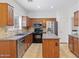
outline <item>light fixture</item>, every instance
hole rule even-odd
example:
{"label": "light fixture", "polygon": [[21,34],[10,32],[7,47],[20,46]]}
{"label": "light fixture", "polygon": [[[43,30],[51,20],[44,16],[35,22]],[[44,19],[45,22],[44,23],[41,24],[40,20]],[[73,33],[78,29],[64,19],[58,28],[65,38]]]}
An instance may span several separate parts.
{"label": "light fixture", "polygon": [[40,8],[40,6],[37,6],[37,8]]}
{"label": "light fixture", "polygon": [[50,7],[53,8],[53,6]]}
{"label": "light fixture", "polygon": [[34,0],[28,0],[28,2],[32,2]]}

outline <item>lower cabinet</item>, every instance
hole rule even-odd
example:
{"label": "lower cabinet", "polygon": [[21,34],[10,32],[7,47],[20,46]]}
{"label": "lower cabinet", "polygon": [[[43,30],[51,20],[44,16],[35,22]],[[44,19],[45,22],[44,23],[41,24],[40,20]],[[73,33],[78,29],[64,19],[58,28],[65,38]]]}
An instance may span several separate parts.
{"label": "lower cabinet", "polygon": [[72,36],[69,36],[69,44],[68,42],[69,45],[68,46],[71,52],[74,52],[74,40]]}
{"label": "lower cabinet", "polygon": [[30,46],[32,42],[32,37],[33,39],[32,34],[30,34],[26,36],[25,39],[25,49],[27,50],[29,46]]}
{"label": "lower cabinet", "polygon": [[74,37],[74,54],[77,56],[79,56],[78,50],[79,52],[78,47],[78,39]]}
{"label": "lower cabinet", "polygon": [[77,49],[78,55],[77,55],[79,58],[79,38],[78,41],[78,51]]}
{"label": "lower cabinet", "polygon": [[69,50],[78,57],[79,57],[79,39],[76,37],[70,35],[69,38],[69,42],[68,47],[69,45]]}
{"label": "lower cabinet", "polygon": [[43,39],[42,50],[43,58],[58,58],[59,56],[59,39]]}
{"label": "lower cabinet", "polygon": [[32,41],[32,34],[28,34],[30,35],[27,35],[24,37],[17,40],[18,39],[10,40],[6,39],[8,40],[0,40],[0,58],[19,58],[20,56],[20,59],[23,55],[26,49],[29,49],[27,48],[31,45]]}
{"label": "lower cabinet", "polygon": [[0,58],[13,58],[17,57],[16,54],[16,41],[14,40],[0,40]]}

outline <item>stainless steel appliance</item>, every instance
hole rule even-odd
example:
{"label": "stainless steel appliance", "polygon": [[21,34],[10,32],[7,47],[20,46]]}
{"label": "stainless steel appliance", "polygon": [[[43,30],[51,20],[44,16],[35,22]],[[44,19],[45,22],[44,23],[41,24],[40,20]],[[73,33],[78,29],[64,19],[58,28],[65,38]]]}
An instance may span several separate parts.
{"label": "stainless steel appliance", "polygon": [[17,40],[17,54],[18,58],[21,58],[25,52],[24,40],[24,38]]}

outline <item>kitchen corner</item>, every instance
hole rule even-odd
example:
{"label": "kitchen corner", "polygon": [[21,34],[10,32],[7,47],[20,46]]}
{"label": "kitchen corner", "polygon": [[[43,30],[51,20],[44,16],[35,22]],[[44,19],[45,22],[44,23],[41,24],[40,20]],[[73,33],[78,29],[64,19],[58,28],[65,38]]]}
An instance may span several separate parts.
{"label": "kitchen corner", "polygon": [[[2,31],[2,30],[5,30],[5,28],[0,28],[1,31],[0,32],[2,32],[3,34],[1,34],[1,36],[0,36],[0,46],[1,48],[0,48],[0,52],[2,51],[2,53],[0,53],[0,57],[7,57],[8,58],[9,57],[10,58],[22,57],[24,55],[25,52],[29,47],[31,45],[32,42],[32,33],[33,33],[33,29],[30,28],[30,30],[28,30],[25,32],[22,31],[20,32],[18,31],[18,33],[14,33],[14,31],[10,32],[6,30],[6,31]],[[7,50],[4,49],[7,49]],[[16,31],[15,31],[16,32]],[[8,50],[8,51],[7,51]]]}

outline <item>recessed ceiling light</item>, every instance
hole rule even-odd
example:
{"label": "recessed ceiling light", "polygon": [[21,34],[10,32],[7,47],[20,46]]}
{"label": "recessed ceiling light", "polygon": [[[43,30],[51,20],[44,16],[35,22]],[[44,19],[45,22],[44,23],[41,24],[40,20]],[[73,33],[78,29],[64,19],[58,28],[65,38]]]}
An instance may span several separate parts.
{"label": "recessed ceiling light", "polygon": [[53,6],[50,7],[53,8]]}
{"label": "recessed ceiling light", "polygon": [[32,2],[34,0],[28,0],[28,2]]}
{"label": "recessed ceiling light", "polygon": [[40,6],[37,6],[37,8],[40,8]]}

